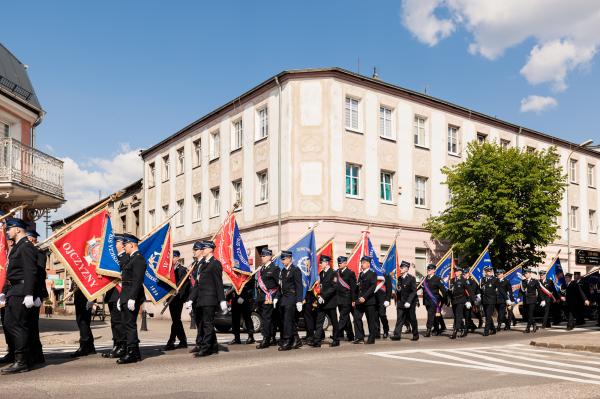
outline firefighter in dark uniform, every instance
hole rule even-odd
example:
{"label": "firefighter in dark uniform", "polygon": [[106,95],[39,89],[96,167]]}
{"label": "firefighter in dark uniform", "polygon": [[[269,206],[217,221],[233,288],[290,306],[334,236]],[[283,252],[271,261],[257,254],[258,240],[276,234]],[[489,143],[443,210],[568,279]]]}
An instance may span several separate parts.
{"label": "firefighter in dark uniform", "polygon": [[322,269],[319,276],[320,280],[320,292],[317,299],[318,305],[316,327],[315,338],[311,346],[316,347],[320,347],[324,332],[323,328],[326,316],[328,316],[333,328],[333,339],[330,345],[332,347],[336,347],[340,345],[339,340],[340,333],[336,309],[338,304],[337,297],[338,277],[338,272],[331,267],[331,258],[325,255],[321,255],[320,262]]}
{"label": "firefighter in dark uniform", "polygon": [[571,330],[575,327],[577,315],[582,304],[589,305],[589,301],[585,295],[582,288],[577,282],[573,280],[573,275],[570,273],[565,273],[565,283],[561,295],[562,295],[561,300],[566,304],[565,308],[567,316],[567,330]]}
{"label": "firefighter in dark uniform", "polygon": [[363,322],[363,316],[366,315],[369,332],[368,338],[366,344],[374,344],[377,330],[378,317],[376,307],[375,289],[377,284],[377,277],[375,272],[370,269],[371,261],[371,256],[363,256],[361,259],[361,271],[358,278],[354,317],[355,331],[355,337],[354,344],[363,344],[365,336]]}
{"label": "firefighter in dark uniform", "polygon": [[39,310],[34,305],[34,297],[39,270],[38,265],[38,254],[36,249],[26,236],[26,223],[21,219],[13,218],[6,221],[6,229],[8,238],[14,240],[15,244],[9,253],[5,284],[0,295],[0,303],[5,304],[4,333],[11,336],[6,340],[12,344],[14,357],[12,365],[2,370],[2,374],[8,374],[24,372],[29,370],[30,335],[31,331],[30,322],[32,318],[31,313]]}
{"label": "firefighter in dark uniform", "polygon": [[416,314],[416,305],[418,300],[417,295],[417,286],[415,277],[408,273],[409,267],[409,263],[401,263],[401,274],[398,278],[396,292],[397,319],[393,335],[390,339],[395,340],[400,340],[403,326],[407,320],[410,322],[413,342],[419,339],[418,328]]}
{"label": "firefighter in dark uniform", "polygon": [[[465,329],[470,329],[473,333],[476,328],[480,328],[482,325],[482,313],[480,309],[481,301],[481,290],[479,285],[477,281],[471,274],[468,268],[463,268],[464,273],[463,276],[465,279],[467,284],[467,288],[469,295],[473,298],[473,302],[471,308],[466,308],[466,306],[464,310],[465,322]],[[476,326],[473,320],[473,315],[478,319],[478,323]]]}
{"label": "firefighter in dark uniform", "polygon": [[443,321],[441,313],[447,294],[446,289],[440,277],[435,274],[436,265],[430,263],[427,267],[427,275],[423,281],[421,286],[423,291],[423,303],[426,308],[427,312],[426,332],[424,336],[429,337],[431,336],[432,330],[435,335],[440,335],[442,331],[440,323],[440,319]]}
{"label": "firefighter in dark uniform", "polygon": [[[187,280],[173,297],[169,303],[169,312],[172,320],[170,334],[169,338],[166,345],[163,349],[165,351],[175,350],[176,349],[187,348],[187,337],[181,320],[181,316],[184,304],[187,300],[189,292],[189,283]],[[172,255],[173,256],[172,263],[174,269],[175,281],[177,288],[186,276],[188,271],[185,265],[181,264],[180,259],[181,253],[177,250],[173,250]],[[176,339],[180,340],[176,347],[175,343]]]}
{"label": "firefighter in dark uniform", "polygon": [[389,322],[387,317],[387,313],[386,309],[390,304],[392,293],[392,287],[391,280],[390,276],[386,274],[384,282],[378,280],[378,282],[375,294],[376,298],[377,306],[378,319],[377,324],[377,333],[376,338],[380,338],[380,326],[384,327],[383,328],[383,337],[384,339],[388,338],[389,334]]}
{"label": "firefighter in dark uniform", "polygon": [[302,314],[304,318],[306,334],[303,340],[305,343],[310,344],[316,339],[322,340],[324,337],[315,338],[316,324],[318,303],[314,291],[310,289],[307,293],[304,301]]}
{"label": "firefighter in dark uniform", "polygon": [[552,325],[550,319],[551,311],[555,307],[555,303],[559,300],[560,296],[555,286],[554,282],[550,279],[546,279],[546,271],[540,270],[540,284],[546,291],[542,290],[543,296],[547,303],[545,307],[543,308],[544,312],[541,328],[543,329],[547,328],[551,328]]}
{"label": "firefighter in dark uniform", "polygon": [[[34,306],[39,310],[43,302],[48,296],[48,292],[46,288],[46,253],[36,246],[38,242],[39,234],[34,230],[28,230],[26,233],[28,239],[35,247],[37,251],[37,258],[38,274],[36,280],[36,287],[34,295]],[[45,359],[39,333],[39,311],[31,312],[31,317],[30,324],[31,328],[29,362],[30,366],[45,363]]]}
{"label": "firefighter in dark uniform", "polygon": [[501,330],[503,322],[505,325],[504,330],[510,330],[511,326],[510,320],[507,317],[507,311],[512,307],[513,303],[512,287],[509,281],[505,278],[504,273],[504,269],[496,269],[496,276],[499,282],[498,290],[497,295],[497,301],[496,308],[498,315],[497,325],[497,329]]}
{"label": "firefighter in dark uniform", "polygon": [[[125,327],[123,323],[122,313],[117,307],[120,297],[120,293],[122,289],[122,285],[120,282],[119,285],[107,291],[104,297],[104,301],[108,304],[109,311],[113,344],[112,350],[101,354],[102,358],[119,358],[125,355],[127,351],[127,338],[125,332]],[[126,253],[122,234],[115,234],[114,236],[116,252],[120,270],[126,265],[129,259],[129,255]]]}
{"label": "firefighter in dark uniform", "polygon": [[198,352],[193,355],[196,357],[203,357],[218,353],[219,349],[214,324],[215,313],[220,308],[224,315],[228,312],[224,291],[222,277],[222,265],[220,261],[213,257],[213,253],[215,246],[214,242],[210,241],[204,241],[195,248],[201,248],[201,254],[203,258],[198,264],[196,269],[192,277],[195,281],[194,288],[190,293],[189,299],[193,304],[198,333],[196,344],[198,348]]}
{"label": "firefighter in dark uniform", "polygon": [[[581,279],[581,272],[573,272],[573,281],[579,285],[585,297],[586,298],[590,298],[590,294],[589,285],[585,281]],[[581,325],[585,324],[585,319],[586,309],[584,305],[584,301],[581,301],[576,314],[576,325]]]}
{"label": "firefighter in dark uniform", "polygon": [[278,299],[277,297],[279,289],[279,268],[272,260],[272,250],[264,247],[261,251],[261,259],[262,265],[256,274],[257,300],[257,308],[262,320],[262,324],[261,328],[263,339],[261,343],[257,345],[257,349],[261,349],[268,348],[271,343],[271,339],[275,337],[274,331],[273,316],[274,310]]}
{"label": "firefighter in dark uniform", "polygon": [[463,325],[464,311],[465,308],[469,309],[473,306],[474,298],[469,290],[468,291],[467,280],[462,275],[463,271],[460,267],[456,267],[455,272],[455,277],[449,282],[449,295],[454,315],[453,333],[450,338],[455,340],[459,331],[462,331],[461,337],[467,336],[467,326]]}
{"label": "firefighter in dark uniform", "polygon": [[146,260],[138,250],[138,245],[139,239],[132,234],[124,233],[122,236],[125,250],[128,255],[128,260],[122,270],[122,290],[116,307],[120,309],[125,332],[127,349],[125,355],[117,360],[117,364],[126,364],[141,361],[141,356],[139,348],[139,342],[137,331],[137,319],[139,310],[145,299],[145,294],[143,288],[143,283],[147,265]]}
{"label": "firefighter in dark uniform", "polygon": [[481,294],[481,301],[483,306],[485,317],[485,326],[483,336],[493,335],[496,334],[496,326],[493,319],[493,313],[496,307],[497,303],[498,292],[500,287],[500,283],[499,279],[495,277],[491,266],[485,266],[484,271],[485,275],[482,279],[480,288]]}
{"label": "firefighter in dark uniform", "polygon": [[521,283],[521,291],[523,295],[523,301],[527,316],[527,326],[524,333],[536,332],[538,328],[535,321],[534,314],[538,302],[541,298],[540,306],[544,308],[547,304],[540,288],[540,282],[536,279],[532,278],[532,271],[529,269],[524,269],[524,278]]}
{"label": "firefighter in dark uniform", "polygon": [[294,343],[294,338],[297,332],[296,321],[296,312],[302,312],[303,306],[302,302],[303,290],[302,271],[292,263],[292,252],[288,251],[282,251],[280,258],[284,267],[280,272],[280,299],[278,302],[283,323],[283,329],[279,348],[278,351],[286,351],[298,347]]}
{"label": "firefighter in dark uniform", "polygon": [[195,324],[196,330],[195,346],[188,352],[193,353],[198,353],[200,350],[200,331],[197,327],[199,322],[195,318],[194,302],[190,298],[195,295],[197,289],[195,277],[199,268],[204,263],[203,251],[205,247],[204,241],[198,241],[193,244],[192,250],[192,254],[194,261],[191,266],[192,271],[189,276],[188,280],[189,286],[187,300],[184,304],[185,308],[190,311],[191,317],[191,321]]}
{"label": "firefighter in dark uniform", "polygon": [[233,340],[229,342],[229,345],[241,344],[240,333],[240,327],[241,321],[243,318],[248,337],[244,344],[251,344],[255,343],[254,334],[254,325],[251,317],[254,304],[255,280],[252,276],[248,278],[244,285],[240,294],[238,294],[232,286],[228,296],[231,298],[232,331],[234,336]]}
{"label": "firefighter in dark uniform", "polygon": [[351,312],[352,314],[353,304],[356,300],[356,290],[357,282],[355,273],[347,267],[347,257],[343,256],[338,256],[337,261],[338,263],[336,293],[339,316],[338,331],[338,339],[342,338],[345,331],[347,334],[348,338],[354,340],[354,335],[350,318]]}
{"label": "firefighter in dark uniform", "polygon": [[74,286],[74,295],[73,293],[74,300],[76,319],[80,335],[79,348],[74,353],[70,354],[70,358],[75,358],[85,356],[96,353],[94,344],[94,340],[91,328],[92,313],[94,302],[89,300],[77,286]]}

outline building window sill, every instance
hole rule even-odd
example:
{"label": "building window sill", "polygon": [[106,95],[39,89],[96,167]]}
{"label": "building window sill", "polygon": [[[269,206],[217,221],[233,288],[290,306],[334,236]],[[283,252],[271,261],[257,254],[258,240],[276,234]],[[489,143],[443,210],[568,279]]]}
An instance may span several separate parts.
{"label": "building window sill", "polygon": [[349,127],[345,127],[345,130],[348,132],[352,133],[359,134],[363,135],[364,133],[363,131]]}
{"label": "building window sill", "polygon": [[460,158],[462,157],[460,153],[456,153],[448,152],[448,156],[449,155],[453,157]]}
{"label": "building window sill", "polygon": [[263,205],[264,205],[268,204],[268,200],[263,200],[265,201],[260,201],[255,204],[256,207]]}
{"label": "building window sill", "polygon": [[361,200],[363,199],[359,196],[355,195],[345,194],[345,197],[349,199],[360,200]]}
{"label": "building window sill", "polygon": [[216,158],[213,158],[209,160],[209,164],[219,160],[219,157],[214,157]]}
{"label": "building window sill", "polygon": [[267,134],[267,136],[259,138],[256,139],[254,143],[254,144],[258,144],[259,143],[267,140],[269,136]]}
{"label": "building window sill", "polygon": [[396,138],[394,137],[387,137],[379,135],[381,139],[387,141],[396,143],[394,142],[396,142]]}
{"label": "building window sill", "polygon": [[232,149],[230,153],[231,154],[233,154],[241,151],[242,147],[237,147],[239,148]]}
{"label": "building window sill", "polygon": [[415,148],[429,151],[431,149],[427,146],[418,144],[414,144]]}
{"label": "building window sill", "polygon": [[429,209],[428,206],[424,205],[415,205],[415,208],[420,209],[428,210]]}
{"label": "building window sill", "polygon": [[396,205],[394,201],[380,200],[381,203],[385,205]]}

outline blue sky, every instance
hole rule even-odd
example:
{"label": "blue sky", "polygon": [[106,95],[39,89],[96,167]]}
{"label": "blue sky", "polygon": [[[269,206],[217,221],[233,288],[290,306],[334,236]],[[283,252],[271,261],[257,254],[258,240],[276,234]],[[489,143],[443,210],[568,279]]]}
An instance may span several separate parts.
{"label": "blue sky", "polygon": [[[597,44],[580,40],[574,50],[560,59],[567,72],[559,84],[546,76],[554,70],[520,72],[536,48],[550,52],[553,39],[565,51],[570,32],[543,30],[548,21],[561,15],[544,15],[548,6],[530,12],[530,19],[503,26],[492,17],[493,13],[475,0],[457,0],[464,5],[451,8],[436,0],[381,1],[377,2],[355,1],[241,1],[219,2],[181,1],[106,1],[98,2],[32,0],[27,2],[9,2],[3,6],[4,17],[0,29],[0,40],[29,67],[30,77],[47,115],[38,132],[38,147],[60,158],[68,158],[81,177],[96,176],[88,186],[73,186],[66,191],[99,191],[92,185],[112,178],[118,159],[134,149],[146,148],[251,87],[284,69],[337,66],[356,71],[360,57],[360,73],[370,74],[375,65],[383,80],[421,92],[426,88],[431,95],[576,142],[599,137],[600,76],[594,57]],[[550,108],[540,112],[521,112],[521,100],[531,95],[551,98]],[[509,36],[519,32],[513,43],[503,43],[503,28]],[[136,166],[126,178],[142,173]],[[582,6],[580,20],[591,13]],[[541,57],[542,64],[554,64],[552,59]],[[481,51],[469,49],[476,42]]]}

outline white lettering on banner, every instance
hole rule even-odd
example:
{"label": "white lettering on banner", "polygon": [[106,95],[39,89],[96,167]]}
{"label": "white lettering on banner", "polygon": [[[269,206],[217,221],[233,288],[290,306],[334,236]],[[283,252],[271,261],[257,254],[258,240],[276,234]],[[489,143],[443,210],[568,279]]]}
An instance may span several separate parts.
{"label": "white lettering on banner", "polygon": [[69,242],[65,242],[62,246],[65,255],[69,257],[72,260],[73,264],[80,273],[82,282],[88,282],[87,287],[92,288],[98,285],[97,281],[90,271],[87,268],[87,262],[85,262],[73,248]]}

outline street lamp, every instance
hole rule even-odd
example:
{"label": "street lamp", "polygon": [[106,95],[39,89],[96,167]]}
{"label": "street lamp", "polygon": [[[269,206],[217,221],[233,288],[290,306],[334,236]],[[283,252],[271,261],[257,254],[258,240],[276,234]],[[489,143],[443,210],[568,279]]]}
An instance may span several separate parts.
{"label": "street lamp", "polygon": [[570,261],[571,257],[571,242],[570,238],[571,234],[571,218],[570,195],[569,197],[571,178],[571,168],[570,161],[573,154],[577,149],[590,147],[594,141],[592,139],[588,139],[575,147],[571,151],[567,159],[568,180],[566,197],[567,207],[567,243],[568,247],[567,254],[567,272],[571,273],[571,265]]}

